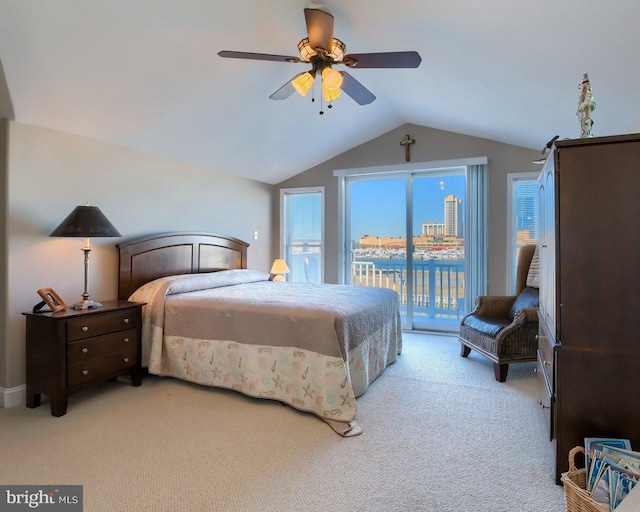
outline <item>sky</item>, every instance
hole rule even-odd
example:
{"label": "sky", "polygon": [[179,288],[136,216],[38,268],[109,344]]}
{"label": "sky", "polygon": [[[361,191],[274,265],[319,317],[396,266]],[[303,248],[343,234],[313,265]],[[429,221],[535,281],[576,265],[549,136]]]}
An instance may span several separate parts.
{"label": "sky", "polygon": [[[358,240],[365,235],[385,237],[405,237],[406,193],[405,178],[394,178],[350,182],[351,240]],[[465,174],[428,177],[414,178],[412,183],[414,200],[413,211],[414,218],[413,235],[421,235],[422,223],[429,222],[444,223],[444,197],[452,194],[462,200],[463,213],[465,209]]]}

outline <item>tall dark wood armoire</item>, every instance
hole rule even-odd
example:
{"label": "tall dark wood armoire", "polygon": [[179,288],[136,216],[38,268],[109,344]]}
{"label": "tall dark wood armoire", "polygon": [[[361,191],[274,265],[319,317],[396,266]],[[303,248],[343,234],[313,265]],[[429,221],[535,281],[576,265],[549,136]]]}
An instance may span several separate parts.
{"label": "tall dark wood armoire", "polygon": [[540,174],[540,292],[538,372],[542,401],[556,451],[556,480],[559,484],[561,473],[568,470],[568,453],[573,446],[584,445],[584,437],[615,437],[630,438],[633,449],[640,450],[640,283],[640,134],[558,141]]}

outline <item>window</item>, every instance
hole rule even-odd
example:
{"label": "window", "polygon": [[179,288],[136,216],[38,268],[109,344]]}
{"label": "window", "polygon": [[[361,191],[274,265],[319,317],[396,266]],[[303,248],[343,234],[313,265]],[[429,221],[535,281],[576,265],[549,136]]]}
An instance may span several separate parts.
{"label": "window", "polygon": [[539,173],[533,172],[526,173],[516,173],[508,175],[508,228],[507,267],[509,271],[507,278],[507,289],[509,294],[514,292],[518,250],[523,245],[538,242],[539,232],[539,208],[538,179]]}
{"label": "window", "polygon": [[324,187],[309,188],[282,189],[280,195],[280,202],[281,256],[288,264],[290,271],[285,277],[288,282],[313,282],[318,283],[323,281],[324,225]]}

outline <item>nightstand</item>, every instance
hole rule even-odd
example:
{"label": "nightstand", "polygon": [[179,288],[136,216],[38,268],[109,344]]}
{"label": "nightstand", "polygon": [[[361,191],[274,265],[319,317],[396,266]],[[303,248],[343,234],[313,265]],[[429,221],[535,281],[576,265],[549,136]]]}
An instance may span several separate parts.
{"label": "nightstand", "polygon": [[124,375],[131,375],[132,386],[140,386],[142,378],[141,363],[141,314],[143,303],[116,300],[103,302],[103,307],[84,310],[71,309],[54,313],[23,313],[26,317],[26,382],[27,390],[26,405],[30,408],[39,407],[42,393],[49,398],[52,416],[63,416],[67,411],[68,396],[88,386]]}

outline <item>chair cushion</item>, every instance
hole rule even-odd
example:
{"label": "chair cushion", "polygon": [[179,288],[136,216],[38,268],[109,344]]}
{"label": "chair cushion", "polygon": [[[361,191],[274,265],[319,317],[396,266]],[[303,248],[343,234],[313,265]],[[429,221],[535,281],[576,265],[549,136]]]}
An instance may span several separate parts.
{"label": "chair cushion", "polygon": [[507,318],[495,318],[472,315],[468,315],[464,321],[465,326],[488,336],[495,338],[502,329],[510,324],[512,322]]}
{"label": "chair cushion", "polygon": [[518,309],[525,308],[534,308],[539,306],[539,289],[527,286],[522,291],[518,296],[514,302],[509,313],[509,317],[512,321]]}

